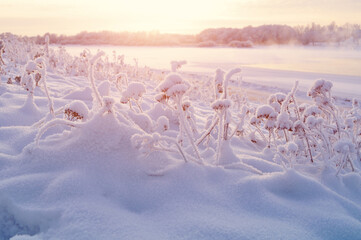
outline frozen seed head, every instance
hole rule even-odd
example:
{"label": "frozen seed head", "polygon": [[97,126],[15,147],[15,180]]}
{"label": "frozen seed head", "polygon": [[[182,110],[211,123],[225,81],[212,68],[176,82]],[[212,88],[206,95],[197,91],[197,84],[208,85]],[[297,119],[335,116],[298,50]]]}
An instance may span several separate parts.
{"label": "frozen seed head", "polygon": [[89,110],[85,103],[79,100],[75,100],[65,106],[64,113],[64,118],[65,118],[71,121],[83,120],[83,121],[87,119],[89,111]]}
{"label": "frozen seed head", "polygon": [[304,110],[304,115],[305,117],[312,116],[316,116],[317,114],[321,114],[321,110],[317,107],[319,106],[313,105],[309,106]]}
{"label": "frozen seed head", "polygon": [[297,153],[298,149],[298,145],[294,142],[288,142],[287,145],[287,149],[289,153],[294,155],[295,154]]}
{"label": "frozen seed head", "polygon": [[157,89],[162,92],[167,92],[168,90],[168,89],[177,84],[182,84],[184,81],[182,77],[179,74],[175,73],[171,73],[167,75],[162,83],[158,85]]}
{"label": "frozen seed head", "polygon": [[231,105],[231,100],[227,99],[219,99],[215,101],[214,101],[211,106],[215,111],[221,111],[225,109],[228,109]]}
{"label": "frozen seed head", "polygon": [[334,150],[338,153],[343,154],[353,153],[355,151],[355,147],[351,140],[349,139],[340,139],[340,140],[336,142],[334,146]]}
{"label": "frozen seed head", "polygon": [[292,128],[292,124],[293,124],[289,117],[289,114],[285,112],[282,113],[277,116],[277,128],[283,130],[290,130]]}
{"label": "frozen seed head", "polygon": [[263,105],[257,108],[257,112],[256,114],[257,118],[266,118],[266,119],[270,117],[271,116],[273,116],[275,112],[273,108],[271,106],[267,105]]}
{"label": "frozen seed head", "polygon": [[115,101],[114,100],[112,97],[105,96],[104,98],[103,96],[103,100],[104,106],[106,109],[106,110],[111,111]]}
{"label": "frozen seed head", "polygon": [[38,67],[36,62],[31,60],[29,60],[26,65],[25,67],[25,71],[29,74],[30,74],[36,71]]}
{"label": "frozen seed head", "polygon": [[314,98],[319,95],[323,95],[329,92],[330,92],[331,89],[333,85],[332,82],[324,80],[325,79],[318,79],[320,80],[316,80],[314,84],[309,91],[308,94],[310,96],[313,98]]}

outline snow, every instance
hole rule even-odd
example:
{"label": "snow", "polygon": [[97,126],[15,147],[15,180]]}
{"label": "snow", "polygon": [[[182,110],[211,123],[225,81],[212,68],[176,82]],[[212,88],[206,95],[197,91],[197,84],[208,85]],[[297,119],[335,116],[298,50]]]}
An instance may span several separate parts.
{"label": "snow", "polygon": [[217,110],[221,110],[226,109],[230,107],[232,102],[228,99],[220,99],[215,101],[211,104],[211,106],[212,108],[217,111]]}
{"label": "snow", "polygon": [[283,130],[287,130],[292,128],[292,121],[290,121],[289,116],[286,112],[284,112],[280,114],[277,117],[277,128]]}
{"label": "snow", "polygon": [[159,132],[163,132],[169,129],[169,119],[165,116],[160,116],[157,120],[157,129]]}
{"label": "snow", "polygon": [[257,108],[257,112],[256,114],[257,118],[268,118],[273,114],[276,112],[269,106],[267,105],[262,105]]}
{"label": "snow", "polygon": [[131,83],[130,83],[126,90],[122,93],[122,99],[121,101],[126,103],[131,99],[137,100],[141,99],[142,95],[146,92],[146,90],[143,84],[138,82],[133,82]]}
{"label": "snow", "polygon": [[167,75],[164,81],[157,87],[160,90],[158,91],[166,92],[173,86],[177,84],[182,84],[184,81],[182,77],[178,74],[173,73],[168,75]]}
{"label": "snow", "polygon": [[[65,106],[64,113],[69,115],[68,118],[72,115],[77,118],[86,120],[88,116],[89,110],[85,103],[79,100],[75,100]],[[76,113],[76,116],[73,115]]]}
{"label": "snow", "polygon": [[[322,134],[331,139],[338,138],[332,117],[324,119],[321,111],[306,94],[307,86],[318,95],[336,91],[329,82],[319,80],[313,85],[300,81],[300,89],[295,96],[310,105],[301,114],[303,119],[296,121],[295,105],[279,113],[270,103],[283,104],[289,91],[280,92],[283,82],[273,82],[274,88],[261,82],[273,71],[242,70],[241,75],[231,75],[241,70],[228,71],[230,95],[235,88],[232,81],[261,77],[259,82],[242,83],[242,94],[247,94],[248,100],[240,101],[240,108],[229,98],[215,98],[215,85],[202,85],[202,81],[221,83],[214,75],[215,67],[210,74],[182,71],[165,75],[164,79],[152,78],[141,66],[123,65],[121,76],[128,76],[126,91],[120,93],[114,76],[102,78],[96,62],[106,65],[103,51],[93,56],[89,51],[89,58],[94,67],[90,82],[87,75],[76,75],[48,67],[46,74],[50,96],[54,102],[54,117],[49,115],[48,100],[43,86],[34,88],[33,102],[29,102],[28,91],[16,83],[7,84],[7,78],[1,77],[0,100],[0,239],[252,239],[359,239],[361,230],[361,163],[357,157],[358,149],[351,137],[358,123],[354,118],[359,112],[359,104],[345,101],[344,105],[331,101],[332,106],[338,106],[349,120],[339,119],[342,137],[325,145],[311,146],[311,151],[319,153],[311,164],[308,157],[302,157],[307,148],[304,138],[284,139],[283,134],[291,137],[292,128],[297,130],[295,134],[305,135],[305,128],[310,139]],[[231,138],[218,145],[217,139],[228,125]],[[66,108],[76,113],[83,119],[64,118]],[[139,104],[138,108],[120,104],[125,93],[130,103]],[[283,77],[291,80],[294,72],[282,71]],[[331,148],[332,154],[320,153],[317,148]],[[205,127],[211,132],[198,144]],[[358,89],[360,83],[349,78],[349,83]],[[230,111],[219,119],[218,109]],[[101,106],[92,100],[96,90]],[[226,71],[218,70],[217,75],[223,79]],[[273,94],[273,101],[267,101],[267,93]],[[20,70],[11,65],[14,75]],[[219,161],[215,159],[219,145]],[[2,58],[9,64],[6,53]],[[304,80],[311,76],[303,73]],[[211,94],[203,99],[202,94]],[[162,70],[150,69],[155,73]],[[345,99],[345,95],[335,95]],[[221,131],[218,124],[223,123]],[[240,132],[232,134],[234,129]],[[350,167],[352,161],[354,172]]]}

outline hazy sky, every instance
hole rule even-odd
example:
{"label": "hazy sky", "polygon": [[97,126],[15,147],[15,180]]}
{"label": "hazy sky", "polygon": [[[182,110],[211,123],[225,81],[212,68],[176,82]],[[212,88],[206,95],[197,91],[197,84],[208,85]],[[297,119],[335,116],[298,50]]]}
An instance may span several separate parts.
{"label": "hazy sky", "polygon": [[347,22],[361,24],[361,0],[181,0],[177,1],[167,0],[98,0],[94,1],[88,0],[0,0],[0,32],[10,32],[23,35],[36,35],[48,32],[60,34],[74,34],[83,31],[99,31],[103,30],[120,31],[146,31],[157,30],[161,32],[182,33],[197,33],[206,28],[219,27],[243,27],[249,25],[255,26],[269,24],[305,25],[314,22],[322,24],[327,24],[334,21],[338,24],[343,24]]}

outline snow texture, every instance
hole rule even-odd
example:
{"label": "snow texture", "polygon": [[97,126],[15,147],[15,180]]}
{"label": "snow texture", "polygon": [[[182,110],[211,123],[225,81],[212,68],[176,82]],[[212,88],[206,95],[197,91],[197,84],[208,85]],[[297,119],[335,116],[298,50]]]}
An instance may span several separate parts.
{"label": "snow texture", "polygon": [[[224,71],[219,78],[192,72],[160,74],[158,79],[153,77],[162,70],[152,69],[153,74],[149,74],[149,69],[118,62],[110,62],[101,51],[95,55],[86,50],[82,57],[67,55],[64,50],[56,51],[50,46],[48,60],[55,61],[57,68],[50,64],[47,68],[47,82],[54,102],[55,117],[49,117],[48,101],[44,88],[33,88],[33,97],[29,98],[29,92],[17,83],[7,84],[7,77],[1,76],[0,101],[0,240],[40,239],[180,239],[360,239],[361,225],[361,183],[359,151],[359,112],[360,104],[357,100],[343,108],[338,105],[332,115],[329,109],[318,110],[320,101],[305,108],[297,117],[296,102],[279,112],[271,103],[284,104],[286,95],[267,85],[247,85],[249,100],[241,101],[238,109],[230,98],[235,88],[229,86],[229,98],[214,97],[215,87],[240,69],[230,71],[224,80]],[[14,76],[22,76],[24,70],[37,71],[37,66],[30,61],[43,47],[30,42],[25,44],[10,35],[1,35],[7,49],[1,57]],[[311,87],[308,99],[305,91],[298,93],[305,102],[328,99],[331,107],[337,106],[331,95],[332,82],[318,79]],[[127,72],[129,83],[122,97],[111,81],[121,71]],[[120,104],[120,98],[125,96],[130,103],[142,100],[138,110]],[[83,119],[64,119],[66,109],[78,114]],[[316,153],[313,164],[309,161],[306,138],[309,137],[310,153]],[[264,70],[253,70],[252,76],[260,75],[271,72]],[[227,125],[230,138],[219,138]],[[267,93],[273,94],[273,101],[267,102]],[[190,128],[189,120],[194,120],[194,127],[198,132]],[[292,72],[284,71],[286,78],[292,78]],[[242,69],[243,77],[247,79],[249,72]],[[84,72],[89,63],[92,73]],[[92,92],[101,103],[93,101]],[[321,141],[322,135],[331,141]],[[360,82],[353,82],[356,89]],[[223,139],[223,144],[219,144],[218,139]],[[208,129],[202,140],[197,142]]]}

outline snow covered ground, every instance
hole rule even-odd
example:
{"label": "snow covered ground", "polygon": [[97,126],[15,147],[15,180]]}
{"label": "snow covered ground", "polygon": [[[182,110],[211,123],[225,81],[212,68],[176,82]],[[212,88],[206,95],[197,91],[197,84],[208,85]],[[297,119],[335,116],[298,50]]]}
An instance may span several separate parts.
{"label": "snow covered ground", "polygon": [[[360,76],[318,73],[249,67],[234,70],[233,75],[219,72],[216,78],[207,72],[189,71],[178,69],[179,75],[128,63],[122,63],[120,58],[113,62],[91,51],[78,58],[63,52],[50,51],[49,58],[44,46],[32,46],[27,56],[35,55],[39,51],[45,53],[27,79],[23,73],[31,67],[26,56],[15,55],[14,46],[7,42],[8,49],[3,56],[4,62],[0,88],[0,239],[243,239],[361,239],[361,183],[359,149],[360,102],[350,99],[360,97]],[[304,125],[316,127],[304,127],[309,133],[310,140],[296,130],[301,125],[291,113],[284,122],[293,125],[288,133],[281,129],[277,120],[278,131],[272,127],[273,140],[267,140],[269,125],[276,121],[270,116],[285,114],[295,108],[293,97],[310,104],[315,101],[304,113]],[[330,119],[318,104],[321,98],[326,107],[338,108],[339,115]],[[329,82],[313,82],[321,75],[334,83],[332,90],[342,101],[329,97]],[[310,141],[314,161],[312,164],[305,143]],[[290,94],[295,80],[299,81],[299,89],[294,95]],[[42,75],[39,86],[35,86],[35,73]],[[16,83],[14,76],[21,76],[29,82]],[[278,93],[273,101],[266,105],[268,95]],[[225,96],[224,86],[228,77],[229,97]],[[224,134],[226,122],[234,135]],[[215,94],[214,86],[218,82],[221,86]],[[308,89],[316,101],[307,96]],[[45,84],[50,94],[50,102],[46,93]],[[213,125],[209,135],[203,135]],[[8,77],[12,78],[12,84],[7,84]],[[20,50],[22,45],[13,44]],[[321,135],[329,140],[322,141]]]}

